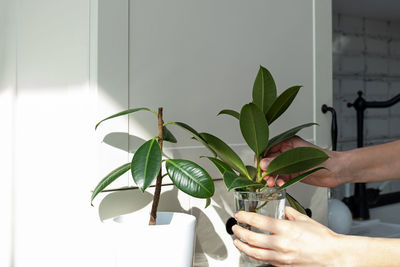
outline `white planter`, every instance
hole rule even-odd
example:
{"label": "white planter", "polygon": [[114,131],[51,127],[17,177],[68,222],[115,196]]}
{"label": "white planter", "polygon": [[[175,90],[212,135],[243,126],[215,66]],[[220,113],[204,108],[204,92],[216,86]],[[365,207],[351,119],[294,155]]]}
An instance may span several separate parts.
{"label": "white planter", "polygon": [[108,221],[109,233],[111,236],[110,240],[113,244],[115,251],[116,266],[120,267],[159,266],[171,266],[188,267],[192,266],[195,242],[195,232],[196,218],[189,214],[170,212],[157,212],[157,225],[152,226],[148,226],[149,214],[137,213],[117,217]]}

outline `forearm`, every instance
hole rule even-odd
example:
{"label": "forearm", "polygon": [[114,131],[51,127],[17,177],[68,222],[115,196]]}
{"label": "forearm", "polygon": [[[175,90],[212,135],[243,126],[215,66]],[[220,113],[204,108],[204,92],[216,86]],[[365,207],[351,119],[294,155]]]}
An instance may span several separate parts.
{"label": "forearm", "polygon": [[400,239],[382,238],[376,238],[353,236],[347,236],[343,235],[339,237],[340,244],[338,244],[341,248],[340,258],[341,266],[377,266],[381,267],[386,266],[398,266],[400,261]]}
{"label": "forearm", "polygon": [[352,150],[344,152],[340,152],[338,164],[341,166],[337,174],[341,178],[341,183],[368,182],[372,182],[388,180],[400,179],[400,141],[390,142],[390,143],[362,148]]}

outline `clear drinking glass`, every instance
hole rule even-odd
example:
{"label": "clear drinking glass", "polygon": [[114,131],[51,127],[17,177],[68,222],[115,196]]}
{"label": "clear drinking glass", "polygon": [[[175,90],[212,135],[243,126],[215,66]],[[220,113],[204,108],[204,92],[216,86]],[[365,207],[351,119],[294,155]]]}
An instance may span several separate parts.
{"label": "clear drinking glass", "polygon": [[[254,212],[270,217],[274,218],[283,219],[285,218],[285,206],[286,192],[285,190],[279,191],[275,188],[267,188],[261,192],[250,192],[236,191],[234,192],[235,208],[236,211],[243,210],[243,211]],[[255,260],[242,254],[240,262],[240,266],[271,266],[267,264],[267,263]],[[270,234],[269,232],[250,226],[246,224],[239,223],[239,225],[249,230],[260,233]]]}

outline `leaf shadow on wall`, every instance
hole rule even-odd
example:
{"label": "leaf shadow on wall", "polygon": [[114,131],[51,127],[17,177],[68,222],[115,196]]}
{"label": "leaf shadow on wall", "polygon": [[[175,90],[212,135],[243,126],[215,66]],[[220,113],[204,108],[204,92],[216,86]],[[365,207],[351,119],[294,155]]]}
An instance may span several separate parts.
{"label": "leaf shadow on wall", "polygon": [[[108,134],[103,138],[103,142],[111,146],[119,149],[129,153],[135,153],[140,146],[148,140],[146,140],[137,136],[131,135],[125,132],[113,132]],[[170,158],[164,153],[163,151],[163,156],[167,158]]]}
{"label": "leaf shadow on wall", "polygon": [[123,191],[115,191],[107,194],[102,200],[99,206],[98,210],[99,216],[101,221],[127,214],[135,212],[140,210],[149,204],[153,200],[153,195],[145,191],[143,193],[139,190],[125,190]]}
{"label": "leaf shadow on wall", "polygon": [[136,136],[130,135],[128,133],[124,132],[113,132],[108,134],[104,137],[103,142],[111,146],[122,150],[130,153],[134,153],[146,140]]}

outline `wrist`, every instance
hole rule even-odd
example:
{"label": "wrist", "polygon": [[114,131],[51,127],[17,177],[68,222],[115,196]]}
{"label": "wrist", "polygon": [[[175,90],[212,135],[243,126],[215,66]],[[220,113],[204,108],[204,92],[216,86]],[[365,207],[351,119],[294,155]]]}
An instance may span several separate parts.
{"label": "wrist", "polygon": [[346,152],[331,151],[327,150],[329,151],[324,151],[328,154],[329,158],[322,166],[327,168],[330,173],[328,174],[331,180],[331,185],[330,183],[329,187],[335,187],[344,184],[348,182],[348,176],[346,173],[347,169],[346,164],[347,157]]}
{"label": "wrist", "polygon": [[338,185],[341,185],[352,182],[354,175],[352,172],[352,158],[351,151],[345,151],[341,152],[333,151],[332,169],[334,178],[337,181]]}
{"label": "wrist", "polygon": [[341,235],[342,234],[337,234],[336,241],[337,239],[336,245],[338,246],[337,257],[338,255],[337,262],[338,266],[355,266],[354,259],[352,256],[354,249],[352,246],[351,236]]}

